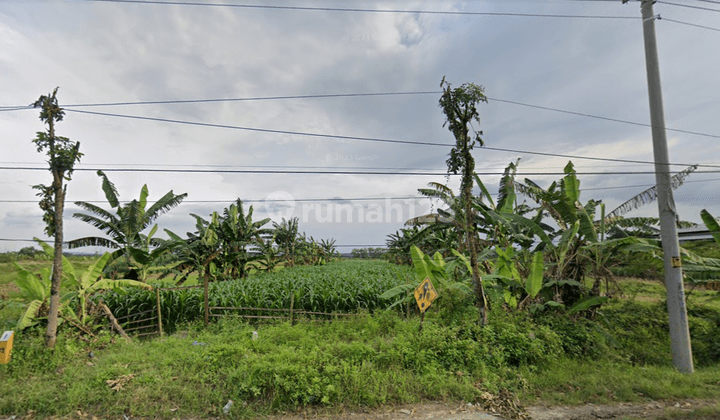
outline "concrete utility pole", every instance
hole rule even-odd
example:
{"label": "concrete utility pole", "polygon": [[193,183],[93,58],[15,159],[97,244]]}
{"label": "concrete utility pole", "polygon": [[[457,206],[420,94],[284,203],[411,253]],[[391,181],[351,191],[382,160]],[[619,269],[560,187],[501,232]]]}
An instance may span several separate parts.
{"label": "concrete utility pole", "polygon": [[641,0],[649,97],[658,201],[662,245],[664,256],[665,281],[673,362],[675,367],[683,373],[693,373],[693,361],[687,316],[677,229],[678,219],[671,186],[671,178],[664,117],[655,31],[653,6],[654,0]]}

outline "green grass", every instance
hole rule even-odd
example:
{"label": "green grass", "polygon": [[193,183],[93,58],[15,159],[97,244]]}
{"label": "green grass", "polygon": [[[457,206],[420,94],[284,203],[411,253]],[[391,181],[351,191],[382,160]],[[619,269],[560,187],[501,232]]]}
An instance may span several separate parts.
{"label": "green grass", "polygon": [[682,419],[705,420],[715,420],[720,418],[720,403],[717,404],[687,411],[681,411],[672,409],[659,418],[659,420],[673,420]]}
{"label": "green grass", "polygon": [[583,360],[564,358],[553,364],[535,372],[529,369],[524,372],[527,380],[532,385],[522,392],[523,399],[530,401],[539,399],[548,404],[555,405],[572,405],[590,402],[590,403],[635,402],[651,400],[678,399],[696,398],[701,399],[711,399],[720,397],[720,364],[698,369],[693,375],[682,374],[669,366],[646,365],[642,366],[604,360]]}
{"label": "green grass", "polygon": [[[518,394],[525,404],[564,404],[630,402],[670,399],[711,399],[720,397],[720,309],[713,303],[702,302],[707,296],[700,293],[689,300],[688,313],[697,370],[692,376],[678,373],[672,366],[663,286],[658,282],[621,281],[625,297],[613,299],[600,310],[594,320],[549,313],[534,318],[525,312],[509,312],[493,307],[488,327],[478,328],[476,310],[463,302],[438,299],[427,313],[421,334],[419,317],[375,309],[340,322],[252,324],[231,318],[212,323],[207,329],[199,322],[178,325],[182,333],[149,341],[126,343],[102,331],[97,338],[80,340],[75,330],[63,328],[55,350],[44,349],[41,327],[17,334],[11,364],[0,366],[0,415],[25,415],[32,409],[38,417],[70,415],[77,411],[105,417],[133,416],[175,418],[219,416],[228,398],[236,402],[230,418],[242,418],[309,407],[330,410],[443,400],[449,402],[476,401],[481,393],[508,389]],[[386,287],[368,280],[371,276],[391,281],[392,266],[376,261],[351,261],[320,267],[298,267],[242,280],[248,284],[265,279],[269,285],[322,285],[339,279],[344,271],[348,282]],[[705,407],[693,413],[667,412],[666,418],[712,418],[720,408]],[[113,391],[106,381],[128,379],[121,390]]]}
{"label": "green grass", "polygon": [[[483,363],[476,363],[478,371],[465,377],[456,376],[454,368],[464,365],[456,357],[457,346],[440,327],[427,322],[424,334],[418,335],[418,321],[404,322],[392,313],[321,325],[304,324],[293,327],[287,324],[255,327],[233,321],[221,322],[204,331],[192,328],[187,338],[176,336],[154,341],[130,344],[119,343],[95,350],[94,366],[87,366],[89,349],[66,337],[59,341],[57,351],[51,352],[42,349],[41,337],[19,336],[13,363],[0,368],[0,376],[6,390],[0,398],[0,413],[24,413],[32,409],[42,416],[90,410],[112,416],[123,414],[162,417],[219,415],[218,410],[229,398],[239,402],[237,416],[308,405],[326,405],[377,406],[385,403],[416,402],[426,398],[472,399],[476,391],[470,377],[484,376]],[[112,391],[105,382],[129,374],[136,375],[120,392]],[[252,341],[252,330],[258,330],[259,338]],[[174,414],[169,410],[174,407],[181,407]]]}

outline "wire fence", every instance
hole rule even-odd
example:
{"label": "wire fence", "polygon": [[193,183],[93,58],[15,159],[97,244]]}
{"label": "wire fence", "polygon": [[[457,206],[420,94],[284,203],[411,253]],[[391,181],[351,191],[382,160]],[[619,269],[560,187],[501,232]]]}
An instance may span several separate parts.
{"label": "wire fence", "polygon": [[256,323],[280,321],[295,324],[299,322],[332,322],[357,316],[358,313],[326,312],[302,310],[294,307],[294,295],[290,297],[290,308],[237,307],[227,306],[210,306],[207,297],[207,286],[203,285],[160,288],[155,288],[155,304],[153,308],[122,315],[114,318],[122,331],[117,331],[121,334],[136,338],[147,337],[151,338],[163,336],[167,328],[163,329],[163,321],[161,299],[161,292],[174,291],[189,289],[205,289],[205,298],[202,305],[205,316],[206,327],[212,319],[231,318],[238,318],[250,320]]}

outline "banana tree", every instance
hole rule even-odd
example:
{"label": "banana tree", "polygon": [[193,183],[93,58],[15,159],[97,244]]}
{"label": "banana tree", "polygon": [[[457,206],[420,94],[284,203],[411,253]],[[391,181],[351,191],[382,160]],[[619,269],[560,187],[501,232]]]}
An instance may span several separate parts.
{"label": "banana tree", "polygon": [[[123,256],[127,263],[131,265],[132,255],[130,249],[135,248],[141,249],[148,241],[148,237],[142,234],[157,218],[180,204],[187,194],[181,194],[177,195],[170,191],[149,207],[147,207],[149,192],[147,185],[143,185],[139,198],[123,205],[120,204],[119,195],[114,185],[101,170],[96,173],[102,180],[102,188],[106,198],[112,210],[108,211],[91,203],[79,201],[74,203],[89,213],[74,213],[73,217],[92,225],[104,233],[107,237],[90,236],[77,239],[68,242],[68,247],[72,249],[86,246],[98,246],[118,250],[112,254],[111,262]],[[153,246],[159,246],[161,241],[154,239],[149,242]]]}
{"label": "banana tree", "polygon": [[151,272],[163,271],[166,273],[174,268],[162,267],[161,264],[167,254],[180,245],[177,241],[171,241],[161,240],[157,246],[152,245],[158,243],[154,236],[158,229],[158,225],[156,223],[146,237],[142,235],[142,247],[138,247],[132,246],[127,249],[131,257],[131,266],[135,269],[139,281],[147,282]]}
{"label": "banana tree", "polygon": [[390,308],[407,302],[413,298],[408,292],[416,288],[418,284],[426,278],[429,278],[437,290],[440,298],[446,294],[458,293],[462,295],[472,295],[473,291],[471,281],[471,268],[469,260],[465,256],[463,262],[467,265],[468,271],[468,275],[464,278],[456,281],[453,274],[457,265],[451,263],[447,263],[442,255],[437,251],[432,258],[414,245],[410,248],[413,262],[414,282],[399,285],[388,290],[379,297],[382,299],[389,299],[398,298],[390,307]]}
{"label": "banana tree", "polygon": [[175,266],[175,270],[181,270],[182,274],[176,285],[183,284],[192,272],[198,272],[200,278],[204,278],[209,276],[211,272],[211,268],[216,265],[213,261],[217,258],[221,251],[221,244],[218,238],[217,231],[219,228],[219,216],[217,212],[213,212],[210,222],[200,216],[190,213],[196,220],[196,232],[192,233],[188,232],[185,240],[170,230],[165,229],[166,234],[170,237],[178,262]]}
{"label": "banana tree", "polygon": [[295,262],[296,252],[298,244],[299,230],[299,219],[296,217],[289,220],[282,218],[281,223],[273,222],[274,238],[282,257],[288,266],[293,266]]}
{"label": "banana tree", "polygon": [[258,253],[260,256],[255,265],[259,269],[269,272],[271,272],[278,266],[278,250],[274,244],[274,237],[270,237],[268,238],[263,238],[260,242],[256,243],[254,251]]}
{"label": "banana tree", "polygon": [[[680,249],[683,254],[683,270],[689,279],[695,283],[706,283],[720,280],[720,259],[716,258],[703,257],[693,252],[684,249]],[[702,221],[708,229],[715,243],[720,247],[720,225],[715,217],[713,217],[706,209],[702,209],[701,214]]]}
{"label": "banana tree", "polygon": [[69,298],[77,297],[80,302],[80,320],[83,324],[87,324],[87,298],[97,292],[109,290],[121,291],[126,287],[136,287],[148,289],[152,289],[152,286],[140,281],[128,279],[106,279],[102,278],[103,270],[112,257],[111,253],[105,253],[97,260],[90,265],[79,277],[73,269],[69,277],[70,283],[77,290],[67,293]]}
{"label": "banana tree", "polygon": [[[102,270],[111,258],[111,254],[107,253],[91,264],[85,271],[79,274],[70,261],[64,255],[62,260],[63,270],[63,284],[69,288],[74,289],[61,296],[60,316],[76,319],[80,319],[84,325],[87,321],[87,298],[94,293],[103,290],[120,290],[125,287],[135,287],[152,288],[148,285],[137,281],[124,279],[116,280],[102,279]],[[21,291],[21,299],[28,301],[28,306],[18,321],[17,329],[21,330],[36,323],[44,304],[49,296],[51,272],[51,268],[44,268],[38,273],[33,273],[16,263],[18,278],[15,283]],[[53,256],[54,248],[35,237],[36,242],[41,246],[46,255]],[[80,302],[80,317],[78,317],[72,309],[70,303],[74,298],[78,298]]]}
{"label": "banana tree", "polygon": [[[42,268],[40,272],[33,273],[23,267],[16,262],[13,262],[19,274],[14,282],[20,291],[20,296],[16,300],[25,302],[27,306],[20,316],[16,325],[16,330],[22,330],[35,324],[41,317],[41,307],[47,307],[47,301],[50,295],[51,279],[51,267]],[[63,304],[67,299],[62,297],[60,309],[62,312]]]}
{"label": "banana tree", "polygon": [[219,259],[224,274],[233,278],[243,278],[247,276],[248,264],[261,258],[259,254],[252,255],[248,252],[250,247],[258,245],[262,242],[262,236],[271,234],[273,230],[262,227],[270,222],[270,218],[266,218],[259,221],[253,221],[253,206],[250,206],[246,215],[244,211],[242,200],[237,199],[235,203],[224,209],[222,216],[218,218],[216,229],[217,238],[221,245]]}
{"label": "banana tree", "polygon": [[[18,320],[16,328],[22,330],[38,322],[42,317],[43,308],[47,309],[51,286],[52,273],[52,269],[49,267],[42,268],[39,272],[32,273],[14,261],[15,266],[18,271],[18,277],[15,282],[21,292],[19,300],[27,302],[27,306],[25,310]],[[62,268],[62,281],[64,285],[72,284],[75,274],[74,268],[68,259],[63,255],[61,260]],[[60,297],[59,313],[61,316],[67,313],[67,301],[73,297],[67,293]],[[54,256],[54,248],[37,238],[33,238],[40,246],[45,254],[51,258]]]}
{"label": "banana tree", "polygon": [[558,281],[573,281],[572,285],[568,284],[557,286],[558,298],[566,305],[571,305],[586,297],[583,288],[572,286],[583,283],[586,272],[587,262],[581,254],[585,244],[598,242],[598,235],[594,220],[595,211],[599,203],[591,199],[583,206],[580,201],[580,183],[572,162],[569,162],[564,169],[565,176],[558,182],[553,182],[546,190],[527,178],[524,183],[515,182],[515,187],[537,203],[542,211],[553,219],[558,228],[546,234],[540,234],[540,229],[531,229],[540,240],[537,250],[542,249],[548,257],[551,269],[550,277]]}

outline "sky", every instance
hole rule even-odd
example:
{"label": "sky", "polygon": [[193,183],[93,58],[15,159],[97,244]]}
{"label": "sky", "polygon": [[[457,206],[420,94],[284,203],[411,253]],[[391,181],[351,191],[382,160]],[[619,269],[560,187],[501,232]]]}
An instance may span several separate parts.
{"label": "sky", "polygon": [[[81,143],[82,158],[69,184],[64,220],[66,240],[102,234],[72,215],[80,211],[74,201],[92,201],[109,210],[96,169],[104,169],[123,200],[136,199],[146,184],[152,201],[170,191],[189,194],[183,203],[156,220],[160,227],[182,236],[195,230],[193,213],[206,218],[240,198],[254,208],[254,219],[299,217],[301,231],[316,239],[335,239],[341,253],[363,246],[380,246],[409,219],[438,207],[417,192],[433,181],[458,189],[459,177],[447,177],[445,161],[454,141],[438,103],[443,77],[455,87],[468,82],[483,86],[489,102],[478,106],[485,148],[475,148],[476,170],[489,190],[496,193],[501,172],[510,163],[520,159],[518,180],[529,178],[544,187],[558,179],[569,159],[555,154],[653,162],[640,2],[594,0],[382,1],[360,0],[194,0],[193,5],[71,0],[2,0],[0,12],[0,253],[32,245],[32,237],[47,239],[32,185],[52,182],[45,158],[30,141],[45,128],[30,104],[59,86],[58,99],[67,112],[56,133]],[[655,3],[657,41],[670,159],[677,171],[690,164],[719,165],[720,65],[720,2],[676,0]],[[602,200],[609,211],[654,184],[653,165],[572,158],[581,180],[581,201]],[[699,167],[674,194],[680,219],[699,223],[702,208],[720,217],[720,168]],[[626,216],[658,216],[655,202]],[[140,104],[136,102],[235,99],[230,101]],[[351,172],[342,174],[301,174],[288,171]]]}

